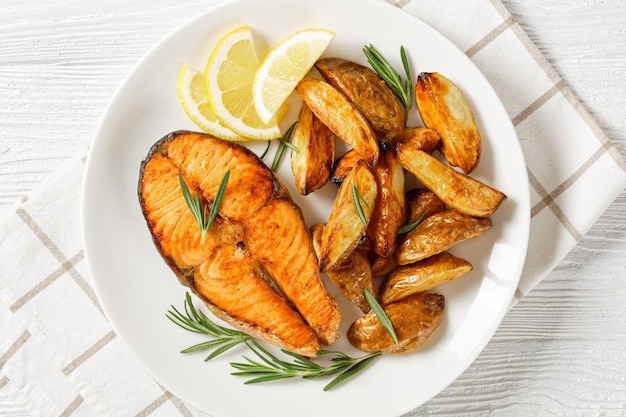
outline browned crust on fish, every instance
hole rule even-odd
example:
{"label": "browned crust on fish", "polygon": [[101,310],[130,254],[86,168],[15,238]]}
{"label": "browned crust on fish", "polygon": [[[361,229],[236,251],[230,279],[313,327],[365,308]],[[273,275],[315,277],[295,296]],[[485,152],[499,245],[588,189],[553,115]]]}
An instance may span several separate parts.
{"label": "browned crust on fish", "polygon": [[[157,250],[182,284],[190,288],[216,316],[253,336],[306,356],[313,356],[320,348],[320,342],[331,343],[336,339],[340,316],[338,305],[326,289],[320,277],[309,234],[300,210],[291,200],[285,188],[255,154],[240,145],[220,140],[206,134],[178,130],[155,142],[141,166],[138,190],[140,205]],[[192,194],[198,193],[209,207],[215,198],[219,185],[228,170],[230,176],[216,220],[208,230],[205,242],[201,244],[201,232],[181,192],[178,176],[180,171]],[[286,242],[283,232],[287,233],[292,241]],[[266,233],[273,228],[280,233]]]}

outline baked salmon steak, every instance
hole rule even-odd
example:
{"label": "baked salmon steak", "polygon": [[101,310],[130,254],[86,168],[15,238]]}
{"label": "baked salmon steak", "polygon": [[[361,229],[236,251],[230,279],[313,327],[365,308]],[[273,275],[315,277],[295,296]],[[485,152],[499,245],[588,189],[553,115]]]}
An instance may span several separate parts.
{"label": "baked salmon steak", "polygon": [[[203,301],[213,314],[235,327],[257,338],[302,355],[313,356],[320,348],[320,343],[329,344],[337,339],[340,319],[339,305],[329,293],[321,278],[309,231],[298,206],[293,203],[288,192],[271,171],[253,152],[240,145],[220,140],[206,134],[184,131],[176,131],[157,141],[141,164],[138,192],[141,209],[157,250],[178,279]],[[181,177],[192,196],[198,195],[202,204],[210,209],[227,172],[229,174],[216,217],[204,235],[183,195]]]}

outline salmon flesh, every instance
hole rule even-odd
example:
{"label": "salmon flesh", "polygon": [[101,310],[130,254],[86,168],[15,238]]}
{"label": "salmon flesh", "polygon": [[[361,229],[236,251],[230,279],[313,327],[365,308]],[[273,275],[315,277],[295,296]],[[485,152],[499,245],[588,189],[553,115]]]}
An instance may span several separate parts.
{"label": "salmon flesh", "polygon": [[[329,293],[321,278],[309,231],[298,206],[293,203],[286,189],[263,162],[250,150],[235,143],[223,141],[206,134],[176,130],[155,143],[141,164],[138,191],[141,208],[157,250],[181,283],[198,296],[215,315],[235,327],[253,336],[299,354],[312,357],[320,348],[320,343],[329,344],[337,339],[340,316],[338,304]],[[193,196],[197,193],[209,208],[215,199],[220,183],[229,170],[230,176],[215,220],[201,243],[201,231],[183,196],[179,179],[179,171]]]}

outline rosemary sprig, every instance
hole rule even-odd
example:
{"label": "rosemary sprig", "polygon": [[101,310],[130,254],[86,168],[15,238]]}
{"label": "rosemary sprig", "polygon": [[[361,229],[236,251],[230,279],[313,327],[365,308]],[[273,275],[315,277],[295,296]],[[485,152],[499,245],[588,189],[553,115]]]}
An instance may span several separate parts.
{"label": "rosemary sprig", "polygon": [[292,352],[282,349],[283,353],[293,358],[293,362],[284,361],[264,348],[257,341],[246,341],[247,345],[261,361],[254,360],[244,356],[245,362],[234,362],[230,365],[238,370],[231,375],[253,377],[245,382],[245,384],[254,384],[290,378],[299,377],[306,379],[312,379],[334,375],[338,375],[326,385],[322,390],[327,391],[337,386],[366,367],[383,353],[378,351],[358,358],[353,358],[342,352],[334,351],[318,351],[317,356],[332,355],[330,366],[323,366]]}
{"label": "rosemary sprig", "polygon": [[367,226],[367,220],[365,216],[361,202],[369,209],[369,206],[363,197],[358,190],[353,181],[351,184],[352,197],[354,205],[360,220],[363,224]]}
{"label": "rosemary sprig", "polygon": [[400,344],[396,334],[393,324],[390,319],[371,292],[365,287],[363,291],[366,299],[370,307],[381,323],[383,327],[387,330],[396,344]]}
{"label": "rosemary sprig", "polygon": [[403,105],[405,110],[405,124],[406,124],[409,110],[412,106],[413,102],[413,94],[412,77],[405,50],[401,45],[400,52],[401,58],[406,77],[407,79],[403,80],[379,51],[377,51],[373,45],[363,46],[363,51],[369,63],[377,74],[382,78]]}
{"label": "rosemary sprig", "polygon": [[265,157],[268,153],[270,148],[271,142],[269,139],[267,142],[267,145],[264,151],[263,152],[259,157],[260,159],[264,159]]}
{"label": "rosemary sprig", "polygon": [[180,171],[178,173],[179,181],[183,196],[195,219],[201,231],[201,244],[205,243],[207,233],[218,212],[230,175],[230,170],[228,170],[222,179],[210,210],[207,214],[207,205],[202,203],[199,193],[195,193],[192,197],[191,192],[186,184]]}
{"label": "rosemary sprig", "polygon": [[198,192],[193,197],[190,191],[184,180],[181,171],[178,172],[179,181],[183,196],[195,219],[201,231],[201,244],[205,243],[207,231],[210,225],[209,222],[209,215],[206,204],[202,203]]}
{"label": "rosemary sprig", "polygon": [[253,338],[245,333],[235,330],[220,326],[211,321],[202,311],[196,309],[193,304],[190,294],[187,292],[184,304],[184,314],[173,306],[165,316],[180,327],[188,331],[205,335],[213,338],[211,340],[194,345],[181,351],[181,353],[188,353],[213,349],[204,361],[209,361],[227,350]]}
{"label": "rosemary sprig", "polygon": [[209,222],[207,228],[208,228],[217,215],[220,206],[225,192],[226,187],[230,177],[230,170],[227,170],[223,177],[221,181],[210,211],[209,218]]}
{"label": "rosemary sprig", "polygon": [[405,234],[409,232],[419,225],[423,220],[427,214],[428,211],[426,209],[416,221],[407,224],[399,228],[397,233],[400,234]]}
{"label": "rosemary sprig", "polygon": [[328,351],[322,350],[317,352],[317,356],[332,355],[329,366],[323,366],[300,355],[285,350],[281,350],[284,354],[292,358],[294,362],[288,362],[277,357],[262,346],[258,340],[243,332],[220,326],[211,321],[202,311],[195,308],[192,302],[191,295],[187,292],[184,304],[184,313],[172,306],[165,317],[184,330],[208,336],[211,340],[194,345],[180,352],[187,353],[213,349],[204,361],[208,361],[234,347],[243,343],[258,357],[257,361],[243,355],[244,362],[234,362],[230,365],[237,370],[232,375],[253,377],[244,384],[268,382],[287,378],[300,377],[304,379],[310,379],[336,375],[324,388],[324,391],[330,390],[361,371],[383,353],[376,352],[357,358],[353,358],[339,351]]}
{"label": "rosemary sprig", "polygon": [[284,156],[285,151],[287,147],[288,147],[296,152],[299,152],[299,149],[290,143],[291,135],[297,123],[298,122],[294,122],[287,130],[283,136],[283,137],[279,139],[279,145],[276,151],[271,167],[272,171],[276,172]]}

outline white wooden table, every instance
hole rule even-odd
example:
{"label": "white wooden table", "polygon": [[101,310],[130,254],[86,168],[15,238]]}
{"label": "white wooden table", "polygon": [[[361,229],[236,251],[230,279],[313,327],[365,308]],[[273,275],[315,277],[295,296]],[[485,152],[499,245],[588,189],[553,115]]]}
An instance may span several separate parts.
{"label": "white wooden table", "polygon": [[[581,242],[549,276],[505,317],[504,322],[477,361],[448,389],[407,416],[449,415],[454,416],[531,416],[626,416],[626,191],[622,193]],[[0,0],[0,218],[11,211],[11,207],[87,146],[112,95],[136,62],[160,39],[195,14],[204,11],[211,2],[195,0],[108,1]],[[616,145],[622,154],[626,156],[626,1],[620,0],[503,0],[506,7]]]}

